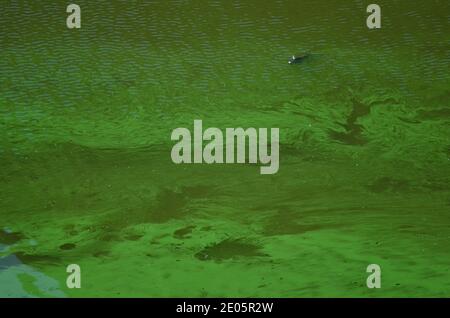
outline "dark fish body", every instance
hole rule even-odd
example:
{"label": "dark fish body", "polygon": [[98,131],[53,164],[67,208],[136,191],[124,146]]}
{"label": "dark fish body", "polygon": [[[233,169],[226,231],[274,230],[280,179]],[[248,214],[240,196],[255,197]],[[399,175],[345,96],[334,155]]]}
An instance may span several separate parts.
{"label": "dark fish body", "polygon": [[291,64],[297,64],[303,61],[308,55],[309,54],[300,54],[298,55],[294,55],[289,59],[288,63]]}

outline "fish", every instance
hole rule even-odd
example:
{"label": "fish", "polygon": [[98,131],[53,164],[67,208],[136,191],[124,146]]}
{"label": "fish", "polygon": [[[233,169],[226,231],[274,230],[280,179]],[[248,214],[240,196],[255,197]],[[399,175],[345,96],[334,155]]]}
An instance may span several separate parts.
{"label": "fish", "polygon": [[297,54],[299,55],[294,55],[289,59],[288,63],[291,64],[297,64],[301,62],[306,58],[308,57],[308,54]]}

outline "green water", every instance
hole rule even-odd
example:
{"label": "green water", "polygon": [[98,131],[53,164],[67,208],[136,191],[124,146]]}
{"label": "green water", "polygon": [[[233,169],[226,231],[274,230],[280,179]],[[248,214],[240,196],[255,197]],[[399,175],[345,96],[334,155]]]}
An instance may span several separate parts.
{"label": "green water", "polygon": [[[366,6],[374,1],[299,0],[295,1],[76,1],[82,9],[82,29],[69,31],[66,26],[66,1],[2,1],[0,24],[0,186],[0,296],[141,297],[163,296],[360,297],[450,297],[450,66],[450,1],[377,1],[382,10],[382,29],[370,31],[366,25]],[[260,175],[258,165],[174,165],[170,157],[172,129],[193,126],[193,119],[202,119],[205,127],[280,127],[280,171],[273,175]],[[66,288],[66,266],[73,263],[81,265],[82,289]],[[382,289],[368,289],[366,267],[373,263],[381,265]],[[308,52],[308,58],[298,65],[287,65],[290,55]]]}

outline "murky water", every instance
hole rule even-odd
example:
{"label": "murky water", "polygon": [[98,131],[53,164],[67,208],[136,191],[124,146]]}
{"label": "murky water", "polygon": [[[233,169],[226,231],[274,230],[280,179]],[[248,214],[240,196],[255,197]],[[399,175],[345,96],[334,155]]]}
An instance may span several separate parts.
{"label": "murky water", "polygon": [[[0,97],[1,225],[21,234],[13,243],[0,235],[0,243],[10,246],[0,252],[1,260],[13,258],[58,282],[63,293],[75,296],[450,296],[449,250],[450,70],[450,6],[448,1],[377,1],[382,9],[382,29],[368,30],[365,23],[367,2],[363,1],[249,1],[88,1],[77,1],[82,9],[82,29],[69,31],[65,26],[66,2],[3,1],[0,25]],[[280,127],[280,172],[264,177],[254,165],[174,165],[170,159],[170,132],[177,127],[192,127],[194,119],[201,119],[207,127]],[[383,289],[374,291],[365,286],[367,264],[378,263],[383,271]],[[84,285],[79,291],[65,288],[67,264],[81,265]],[[21,277],[31,296],[47,295],[42,284]],[[308,58],[296,65],[287,64],[290,55],[308,52]],[[0,287],[0,295],[11,295],[4,288]],[[1,277],[18,278],[13,272]]]}

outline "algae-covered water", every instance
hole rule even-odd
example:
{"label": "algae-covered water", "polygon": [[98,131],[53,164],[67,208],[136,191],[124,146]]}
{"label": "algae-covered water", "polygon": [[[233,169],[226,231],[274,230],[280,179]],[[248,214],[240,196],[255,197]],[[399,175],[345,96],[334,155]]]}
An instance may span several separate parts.
{"label": "algae-covered water", "polygon": [[[81,7],[82,29],[66,28],[66,1],[1,1],[0,6],[0,208],[0,296],[39,297],[224,297],[393,297],[450,297],[450,2],[446,0],[422,1],[376,1],[382,9],[382,29],[368,30],[366,6],[374,1],[301,0],[183,1],[75,1]],[[192,128],[194,119],[202,119],[204,127],[276,127],[280,129],[280,170],[274,175],[261,175],[257,164],[174,164],[170,158],[172,129],[182,127]],[[77,263],[81,269],[81,289],[68,289],[66,266]],[[381,266],[381,289],[369,289],[366,285],[368,264]],[[298,53],[310,54],[301,64],[288,65],[288,57]]]}

